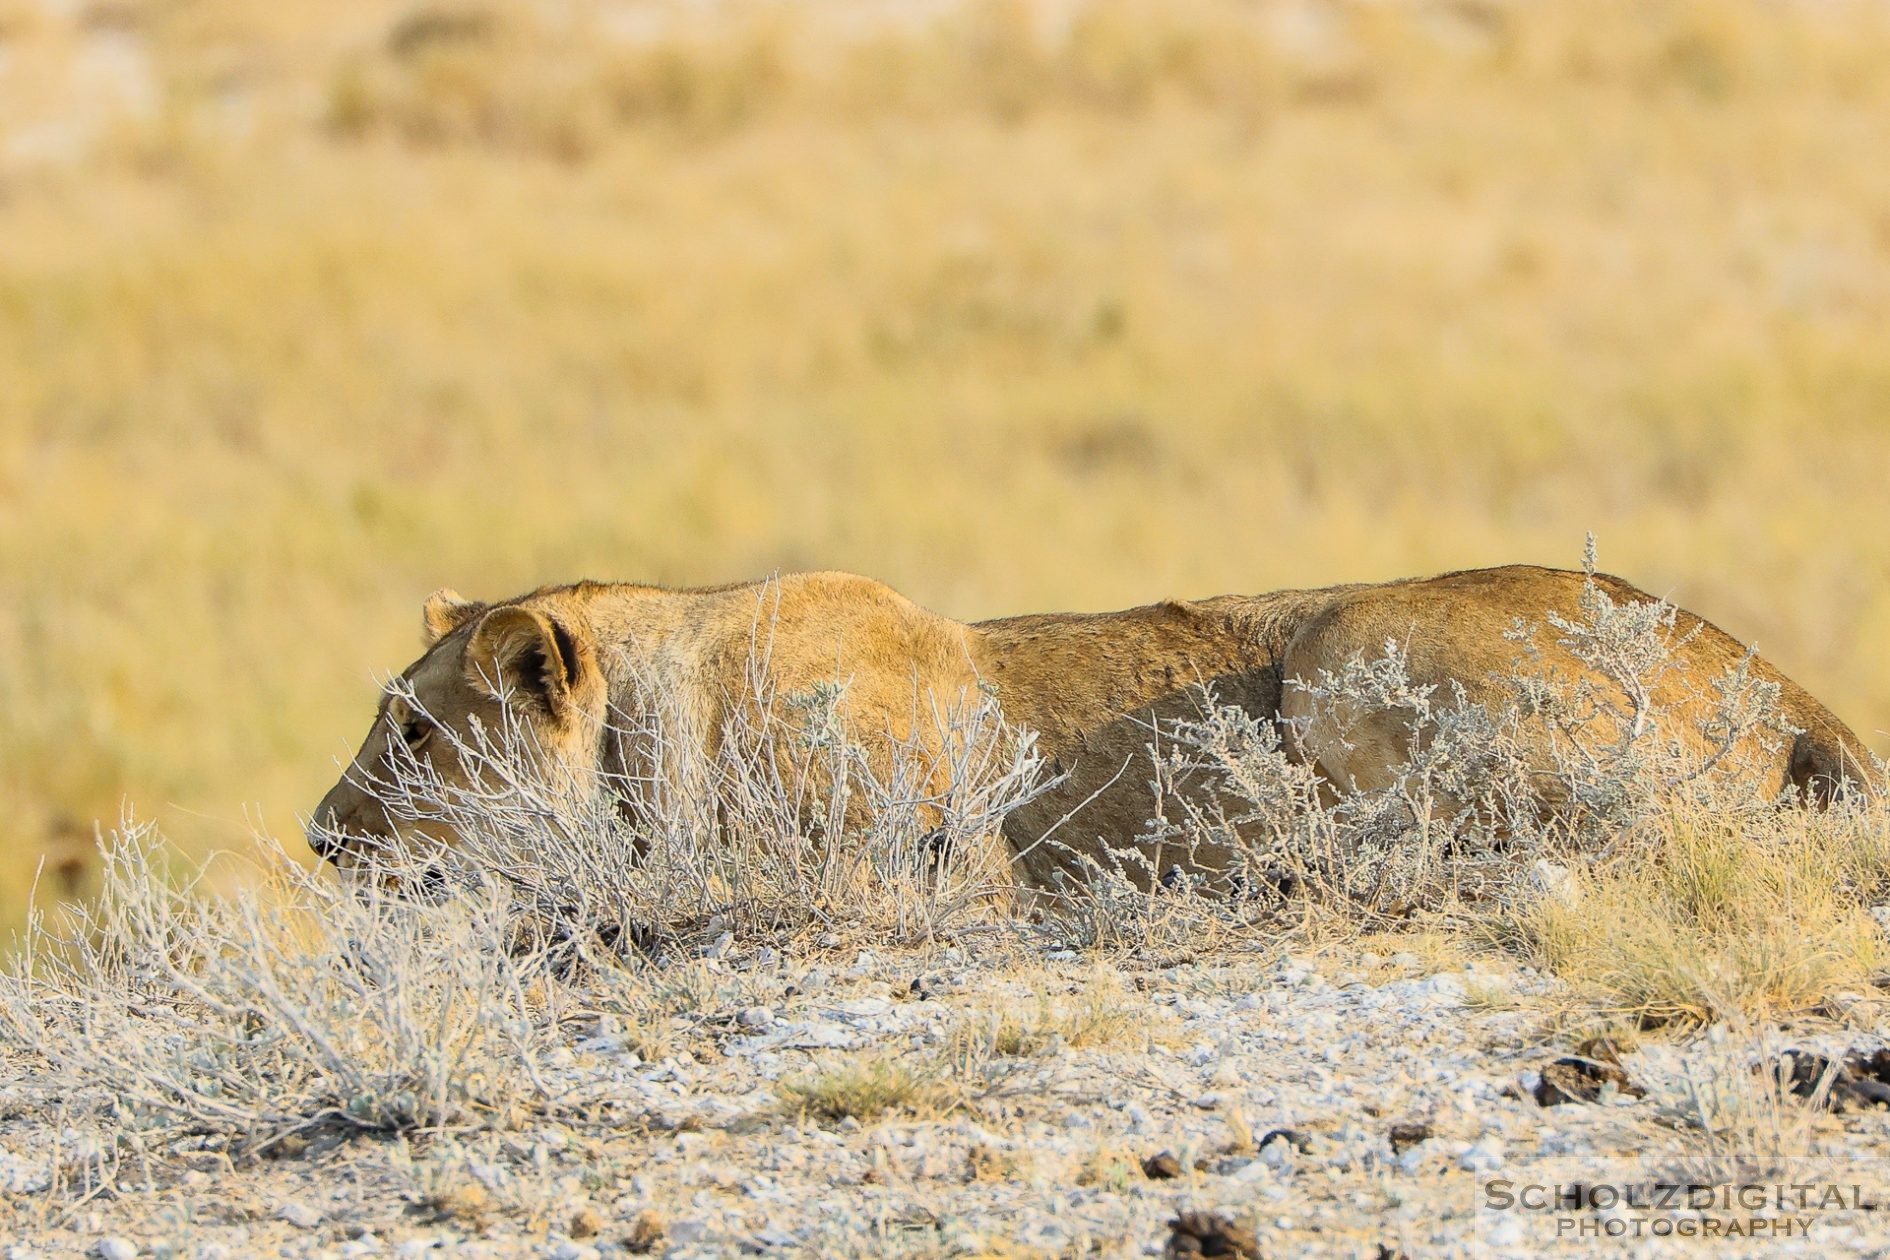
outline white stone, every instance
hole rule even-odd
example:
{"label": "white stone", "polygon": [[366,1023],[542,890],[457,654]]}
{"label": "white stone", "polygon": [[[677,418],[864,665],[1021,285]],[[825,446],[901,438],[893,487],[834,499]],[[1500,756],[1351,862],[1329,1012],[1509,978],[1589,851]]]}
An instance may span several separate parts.
{"label": "white stone", "polygon": [[1484,1236],[1488,1246],[1499,1248],[1510,1248],[1522,1246],[1526,1241],[1526,1230],[1522,1221],[1513,1216],[1508,1216],[1491,1227]]}
{"label": "white stone", "polygon": [[293,1200],[282,1204],[277,1213],[278,1218],[302,1229],[312,1229],[320,1225],[324,1218],[323,1213],[310,1205]]}
{"label": "white stone", "polygon": [[[1248,1184],[1269,1178],[1277,1166],[1269,1163],[1263,1158],[1248,1161],[1227,1173],[1228,1180],[1240,1184]],[[1269,1150],[1284,1143],[1269,1144]]]}
{"label": "white stone", "polygon": [[51,1171],[49,1165],[27,1160],[6,1151],[0,1151],[0,1191],[16,1194],[29,1194],[44,1191],[51,1186]]}
{"label": "white stone", "polygon": [[100,1260],[134,1260],[138,1253],[138,1249],[135,1244],[123,1238],[114,1236],[100,1239],[93,1244],[92,1253]]}
{"label": "white stone", "polygon": [[738,1016],[738,1023],[744,1028],[755,1030],[765,1029],[774,1023],[775,1017],[774,1012],[767,1006],[757,1006],[743,1009]]}
{"label": "white stone", "polygon": [[1296,1162],[1298,1153],[1290,1141],[1286,1139],[1277,1139],[1266,1144],[1260,1152],[1257,1162],[1268,1168],[1282,1171],[1292,1167]]}
{"label": "white stone", "polygon": [[1580,887],[1571,873],[1567,868],[1544,859],[1537,859],[1530,868],[1529,877],[1530,886],[1542,897],[1568,907],[1574,907],[1581,899]]}
{"label": "white stone", "polygon": [[1500,1169],[1504,1162],[1503,1148],[1499,1139],[1489,1138],[1469,1146],[1459,1158],[1459,1166],[1467,1172],[1486,1172]]}

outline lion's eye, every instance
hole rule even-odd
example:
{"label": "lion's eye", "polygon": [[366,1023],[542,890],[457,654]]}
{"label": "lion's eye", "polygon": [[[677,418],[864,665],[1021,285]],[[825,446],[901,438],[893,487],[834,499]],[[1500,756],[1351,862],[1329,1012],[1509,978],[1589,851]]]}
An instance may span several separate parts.
{"label": "lion's eye", "polygon": [[422,715],[415,713],[409,705],[397,701],[389,706],[387,716],[389,723],[408,747],[417,751],[432,734],[432,725]]}

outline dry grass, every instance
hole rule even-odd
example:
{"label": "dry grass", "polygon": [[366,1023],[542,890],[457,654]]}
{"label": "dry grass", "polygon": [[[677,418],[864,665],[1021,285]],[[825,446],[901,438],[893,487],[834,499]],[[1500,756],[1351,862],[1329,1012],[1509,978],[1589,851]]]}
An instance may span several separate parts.
{"label": "dry grass", "polygon": [[1054,1051],[1101,1048],[1142,1039],[1145,1045],[1151,1033],[1151,1013],[1133,1001],[1116,972],[1099,964],[1095,971],[1075,989],[1058,993],[1059,983],[1047,976],[1035,980],[1028,998],[989,1004],[969,1013],[955,1028],[952,1049],[954,1059],[965,1063],[1034,1056]]}
{"label": "dry grass", "polygon": [[1561,894],[1537,897],[1522,911],[1521,924],[1534,958],[1606,1013],[1645,1024],[1698,1024],[1724,1017],[1761,1018],[1810,1011],[1837,994],[1866,992],[1890,970],[1884,929],[1867,910],[1890,892],[1890,825],[1881,808],[1859,807],[1831,814],[1781,813],[1759,818],[1680,811],[1660,819],[1658,839],[1644,856],[1573,872]]}
{"label": "dry grass", "polygon": [[854,1120],[867,1123],[893,1112],[928,1117],[947,1114],[965,1104],[964,1085],[951,1077],[946,1061],[912,1052],[877,1051],[864,1055],[837,1056],[804,1075],[780,1082],[778,1089],[791,1110],[828,1121]]}
{"label": "dry grass", "polygon": [[600,4],[558,27],[379,0],[258,5],[206,0],[186,6],[0,6],[0,696],[0,848],[14,910],[43,851],[83,888],[90,822],[131,797],[192,852],[241,840],[251,811],[282,833],[317,796],[373,700],[370,679],[413,653],[416,602],[442,581],[485,596],[579,574],[703,582],[822,564],[867,571],[959,616],[1356,579],[1504,560],[1558,561],[1587,527],[1609,541],[1611,565],[1748,635],[1867,734],[1890,725],[1890,541],[1879,472],[1890,460],[1881,330],[1890,318],[1890,172],[1872,145],[1890,97],[1890,30],[1876,5],[1739,2],[1408,4],[1078,3],[1073,25],[1000,3],[948,7],[937,21],[839,6],[800,18],[779,7],[649,8],[647,29],[620,29]]}
{"label": "dry grass", "polygon": [[1821,1154],[1819,1136],[1833,1127],[1825,1110],[1829,1077],[1813,1082],[1807,1096],[1797,1093],[1779,1064],[1789,1045],[1773,1027],[1736,1015],[1698,1035],[1640,1056],[1639,1065],[1655,1109],[1655,1126],[1642,1134],[1649,1149],[1669,1157],[1686,1178],[1708,1185],[1769,1180],[1805,1181],[1831,1174],[1829,1154]]}

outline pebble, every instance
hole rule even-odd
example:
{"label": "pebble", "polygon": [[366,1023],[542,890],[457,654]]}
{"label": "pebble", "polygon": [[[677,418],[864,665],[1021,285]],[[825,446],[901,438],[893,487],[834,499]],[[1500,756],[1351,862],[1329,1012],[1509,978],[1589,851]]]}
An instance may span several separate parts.
{"label": "pebble", "polygon": [[549,1260],[598,1260],[600,1253],[596,1247],[565,1240],[547,1253]]}
{"label": "pebble", "polygon": [[26,1160],[5,1151],[0,1151],[0,1191],[16,1194],[40,1192],[48,1188],[52,1181],[50,1166]]}
{"label": "pebble", "polygon": [[318,1209],[294,1200],[282,1204],[277,1213],[278,1218],[302,1229],[312,1229],[320,1225],[325,1217]]}
{"label": "pebble", "polygon": [[1263,1157],[1247,1161],[1232,1169],[1226,1174],[1229,1179],[1237,1184],[1248,1185],[1268,1178],[1274,1173],[1290,1166],[1290,1161],[1283,1163],[1270,1162]]}
{"label": "pebble", "polygon": [[1270,1142],[1262,1149],[1256,1162],[1267,1168],[1282,1171],[1292,1167],[1297,1161],[1297,1151],[1291,1143],[1286,1141]]}
{"label": "pebble", "polygon": [[1490,1227],[1484,1238],[1488,1246],[1495,1248],[1508,1248],[1519,1247],[1527,1241],[1526,1228],[1521,1220],[1512,1216],[1499,1221]]}
{"label": "pebble", "polygon": [[1581,899],[1580,888],[1568,868],[1542,859],[1537,859],[1530,869],[1529,882],[1538,895],[1570,907],[1577,905]]}
{"label": "pebble", "polygon": [[128,1240],[121,1237],[112,1236],[100,1239],[93,1245],[92,1252],[99,1260],[134,1260],[138,1253],[138,1247]]}
{"label": "pebble", "polygon": [[1459,1166],[1466,1171],[1475,1172],[1487,1172],[1499,1169],[1505,1164],[1501,1141],[1494,1139],[1485,1139],[1467,1148],[1459,1158]]}
{"label": "pebble", "polygon": [[766,1029],[774,1023],[775,1017],[773,1010],[765,1006],[756,1006],[743,1009],[738,1016],[738,1022],[741,1027],[752,1030]]}

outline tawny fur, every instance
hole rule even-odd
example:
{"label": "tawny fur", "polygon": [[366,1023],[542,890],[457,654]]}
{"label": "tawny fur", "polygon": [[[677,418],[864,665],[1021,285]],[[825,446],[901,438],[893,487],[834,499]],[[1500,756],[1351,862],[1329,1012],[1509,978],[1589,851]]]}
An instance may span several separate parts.
{"label": "tawny fur", "polygon": [[[696,591],[595,582],[549,588],[490,607],[440,592],[424,610],[429,649],[404,675],[430,717],[464,731],[474,717],[496,730],[500,710],[488,683],[503,678],[548,755],[548,769],[580,785],[637,767],[639,751],[607,736],[607,714],[662,712],[670,725],[711,750],[735,705],[752,704],[757,671],[776,701],[828,683],[845,683],[842,720],[870,750],[931,730],[931,712],[965,702],[981,683],[993,687],[1009,723],[1035,732],[1061,783],[1012,814],[1004,844],[1026,883],[1045,884],[1070,851],[1094,854],[1140,835],[1152,809],[1146,753],[1154,722],[1198,715],[1204,684],[1220,699],[1272,720],[1305,716],[1306,693],[1292,685],[1359,655],[1377,656],[1388,639],[1404,644],[1415,685],[1461,683],[1471,700],[1500,706],[1522,649],[1503,635],[1516,621],[1577,616],[1583,574],[1514,565],[1395,582],[1163,603],[1112,613],[1026,615],[967,625],[927,611],[876,581],[843,573],[814,573]],[[1765,792],[1795,784],[1820,798],[1843,776],[1861,776],[1865,746],[1826,706],[1760,659],[1755,674],[1780,686],[1782,716],[1803,733],[1778,752],[1748,758],[1744,772]],[[1718,628],[1682,610],[1676,629],[1688,638],[1656,698],[1675,712],[1671,731],[1687,737],[1709,680],[1741,661],[1746,648]],[[1408,751],[1407,733],[1395,713],[1368,720],[1347,743],[1288,742],[1337,787],[1377,787]],[[404,713],[388,701],[345,777],[319,805],[316,818],[348,834],[386,836],[391,824],[363,783],[384,764]],[[1536,636],[1542,666],[1575,679],[1584,669],[1547,633]],[[1653,598],[1616,577],[1596,578],[1617,602]],[[446,740],[424,746],[449,782],[455,772]],[[1194,855],[1202,869],[1222,867],[1229,855],[1208,850]],[[1035,843],[1054,827],[1057,845]]]}

